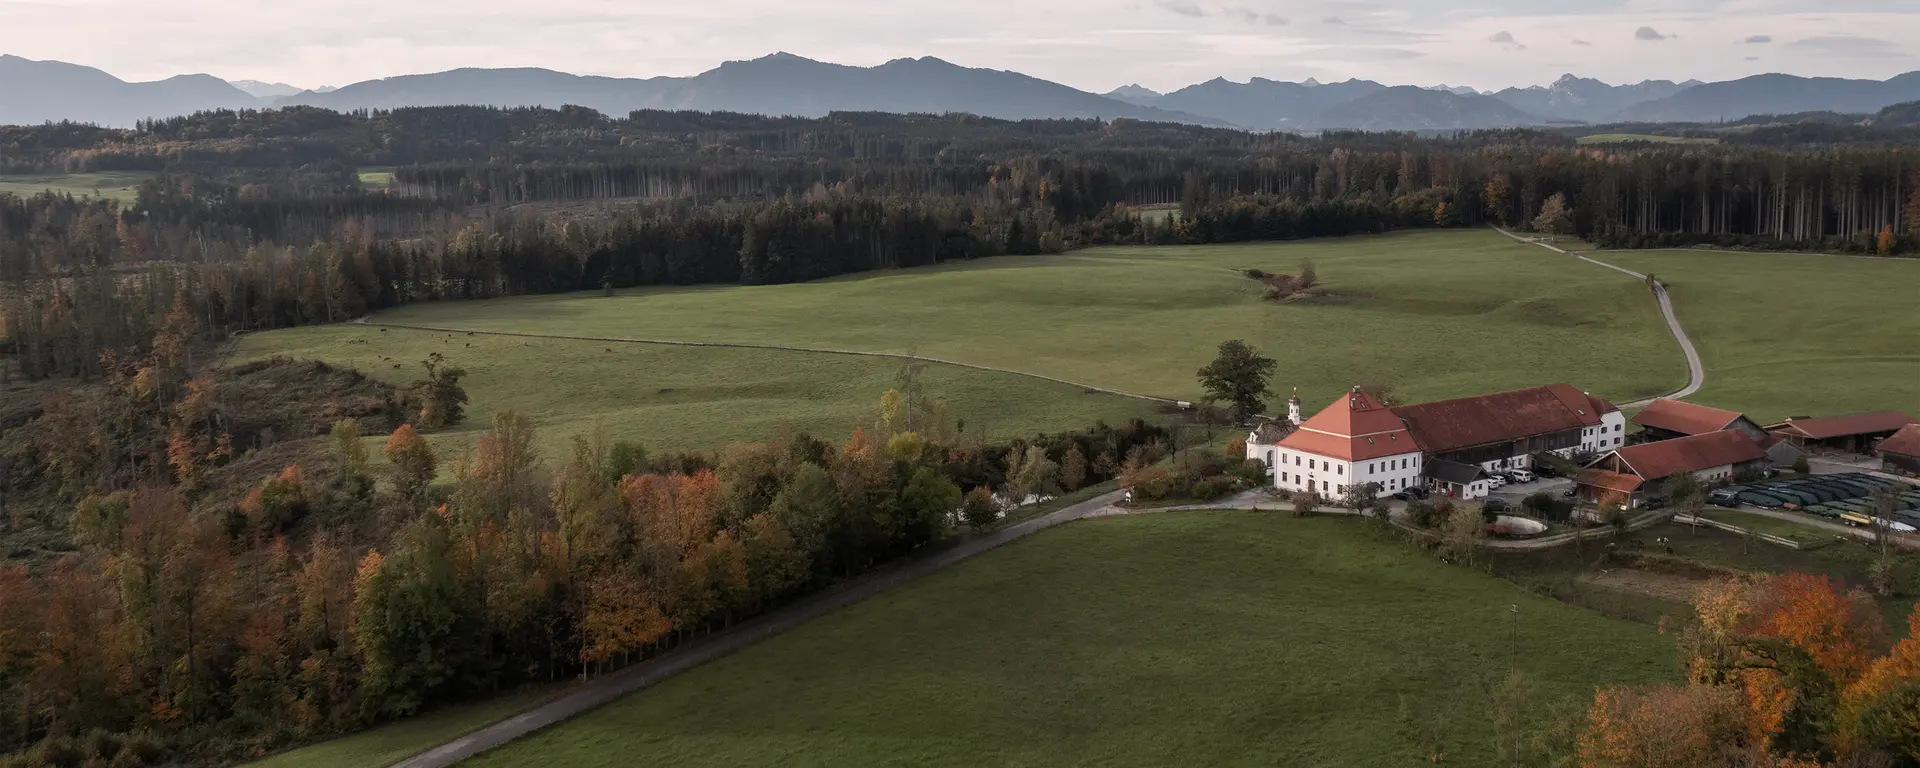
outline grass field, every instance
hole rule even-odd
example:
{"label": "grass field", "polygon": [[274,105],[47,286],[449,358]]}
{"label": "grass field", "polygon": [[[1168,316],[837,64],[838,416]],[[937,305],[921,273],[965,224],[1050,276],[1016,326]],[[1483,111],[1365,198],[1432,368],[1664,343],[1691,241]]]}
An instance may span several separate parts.
{"label": "grass field", "polygon": [[1680,319],[1700,349],[1708,373],[1706,387],[1693,401],[1745,412],[1765,423],[1791,416],[1817,416],[1878,409],[1900,409],[1920,415],[1920,314],[1912,301],[1920,286],[1920,260],[1882,259],[1812,254],[1786,254],[1709,251],[1610,251],[1600,258],[1638,271],[1652,273],[1669,286]]}
{"label": "grass field", "polygon": [[1598,134],[1580,137],[1575,141],[1580,145],[1640,142],[1680,144],[1718,144],[1720,140],[1712,138],[1694,138],[1644,134],[1611,133],[1613,134]]}
{"label": "grass field", "polygon": [[[1099,386],[1182,399],[1201,397],[1194,372],[1212,358],[1219,341],[1242,338],[1280,362],[1272,384],[1282,394],[1296,387],[1315,410],[1360,381],[1384,381],[1412,401],[1564,381],[1621,401],[1677,389],[1685,380],[1684,364],[1645,287],[1619,274],[1511,241],[1489,230],[1412,232],[1378,236],[1228,246],[1094,249],[1052,257],[1006,257],[932,268],[874,273],[798,285],[645,289],[606,299],[595,293],[411,306],[381,314],[381,321],[448,327],[577,335],[763,343],[904,352],[1038,373]],[[1326,288],[1342,299],[1280,305],[1259,299],[1261,284],[1240,275],[1245,267],[1292,273],[1310,258]]]}
{"label": "grass field", "polygon": [[41,175],[0,175],[0,194],[9,193],[25,197],[48,191],[73,195],[77,197],[96,196],[116,199],[124,203],[132,203],[137,197],[138,186],[156,175],[148,172],[97,172],[88,173]]}
{"label": "grass field", "polygon": [[[880,395],[892,386],[903,364],[893,360],[790,352],[602,343],[389,330],[362,325],[331,325],[252,335],[236,344],[234,361],[281,355],[340,363],[400,385],[423,377],[419,361],[438,351],[470,374],[464,381],[474,408],[464,424],[434,438],[444,451],[466,448],[487,428],[488,414],[510,408],[528,413],[540,428],[542,454],[554,460],[565,456],[572,435],[590,433],[596,421],[605,421],[613,438],[639,441],[652,450],[713,450],[735,443],[767,439],[787,425],[835,442],[878,421]],[[1152,404],[1013,375],[930,365],[921,376],[929,392],[947,401],[954,415],[990,440],[1086,427],[1101,419],[1113,423],[1154,414]]]}
{"label": "grass field", "polygon": [[510,716],[559,694],[561,688],[530,689],[468,706],[445,709],[350,736],[269,757],[249,764],[250,768],[383,768],[476,729]]}
{"label": "grass field", "polygon": [[1835,540],[1837,535],[1810,525],[1803,525],[1763,515],[1731,509],[1710,508],[1703,513],[1706,518],[1742,528],[1756,533],[1772,535],[1802,544],[1827,543]]}
{"label": "grass field", "polygon": [[1410,765],[1421,757],[1398,723],[1403,699],[1416,713],[1445,722],[1448,764],[1485,765],[1493,760],[1484,686],[1517,666],[1552,695],[1587,699],[1597,683],[1677,680],[1673,640],[1642,624],[1608,619],[1413,552],[1350,521],[1245,513],[1178,513],[1082,522],[1048,531],[798,628],[474,761],[475,766],[562,768],[637,765]]}
{"label": "grass field", "polygon": [[372,189],[386,189],[392,186],[394,178],[394,169],[390,167],[364,167],[357,170],[358,178],[362,186]]}

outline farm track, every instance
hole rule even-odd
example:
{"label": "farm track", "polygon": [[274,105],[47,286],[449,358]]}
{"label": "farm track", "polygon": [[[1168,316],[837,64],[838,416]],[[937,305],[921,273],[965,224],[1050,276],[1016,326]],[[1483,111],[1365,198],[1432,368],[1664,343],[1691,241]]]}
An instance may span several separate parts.
{"label": "farm track", "polygon": [[1706,380],[1704,365],[1695,345],[1680,323],[1665,285],[1642,273],[1584,255],[1572,253],[1553,245],[1519,235],[1499,227],[1492,228],[1517,242],[1531,244],[1605,268],[1620,272],[1644,281],[1650,281],[1667,327],[1681,347],[1689,368],[1689,383],[1684,387],[1670,394],[1624,404],[1619,407],[1626,408],[1643,407],[1658,399],[1682,400],[1695,394],[1703,388]]}

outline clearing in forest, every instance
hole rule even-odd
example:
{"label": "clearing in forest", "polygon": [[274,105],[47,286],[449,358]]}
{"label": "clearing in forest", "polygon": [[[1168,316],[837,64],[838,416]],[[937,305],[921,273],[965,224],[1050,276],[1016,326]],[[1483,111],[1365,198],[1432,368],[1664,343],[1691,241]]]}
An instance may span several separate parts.
{"label": "clearing in forest", "polygon": [[20,175],[0,174],[0,194],[8,193],[24,197],[34,196],[48,191],[80,197],[95,196],[119,200],[123,205],[136,201],[139,186],[157,174],[146,172],[126,172],[114,171],[65,174],[40,174]]}
{"label": "clearing in forest", "polygon": [[[1621,402],[1674,390],[1686,382],[1685,364],[1644,284],[1616,273],[1510,240],[1489,230],[1463,230],[1240,245],[1100,248],[1055,256],[1001,257],[928,268],[870,273],[796,285],[634,289],[611,298],[589,293],[412,305],[381,313],[376,322],[539,334],[732,342],[907,353],[1044,375],[1101,387],[1195,401],[1203,396],[1194,376],[1224,339],[1243,339],[1280,363],[1273,384],[1280,400],[1294,387],[1316,408],[1358,383],[1385,383],[1410,402],[1564,381]],[[499,397],[475,377],[476,406],[525,409],[540,419],[581,424],[666,388],[705,395],[678,403],[679,422],[627,420],[643,441],[738,438],[744,430],[696,434],[692,431],[764,417],[765,424],[825,407],[869,409],[899,363],[877,360],[857,386],[785,389],[785,398],[736,398],[730,394],[758,378],[817,365],[795,356],[730,357],[708,349],[675,351],[672,384],[662,379],[668,368],[645,361],[670,350],[597,342],[562,360],[540,353],[495,357],[496,345],[469,352],[462,334],[422,345],[399,330],[316,328],[257,334],[240,345],[242,355],[315,355],[351,365],[389,356],[410,366],[425,351],[444,350],[453,363],[511,382],[521,394]],[[1000,434],[1050,429],[1081,417],[1116,413],[1074,387],[1029,388],[989,398],[986,394],[1013,381],[964,373],[929,390],[953,403],[956,414]],[[1263,284],[1244,275],[1248,268],[1296,275],[1305,261],[1312,261],[1324,289],[1340,301],[1283,303],[1262,301]],[[348,348],[341,333],[369,340]],[[610,364],[576,367],[601,354]],[[829,356],[823,368],[855,364]],[[520,349],[523,340],[509,339],[504,351]],[[845,383],[836,372],[821,382]],[[978,399],[953,389],[976,388]]]}
{"label": "clearing in forest", "polygon": [[1429,754],[1401,724],[1403,710],[1441,732],[1448,764],[1479,765],[1494,760],[1485,686],[1517,667],[1551,696],[1587,701],[1598,684],[1677,680],[1673,641],[1644,624],[1611,619],[1424,556],[1349,521],[1244,513],[1172,513],[1085,521],[1041,533],[780,635],[475,760],[480,767],[584,768],[636,764],[713,765],[1162,765],[1174,764],[1407,765]]}

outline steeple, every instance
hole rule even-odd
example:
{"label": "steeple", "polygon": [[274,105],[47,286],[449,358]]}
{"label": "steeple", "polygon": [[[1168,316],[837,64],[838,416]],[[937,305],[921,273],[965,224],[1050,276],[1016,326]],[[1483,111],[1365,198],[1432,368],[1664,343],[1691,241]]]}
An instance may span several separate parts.
{"label": "steeple", "polygon": [[1302,408],[1302,404],[1296,387],[1288,401],[1288,421],[1296,427],[1303,423]]}

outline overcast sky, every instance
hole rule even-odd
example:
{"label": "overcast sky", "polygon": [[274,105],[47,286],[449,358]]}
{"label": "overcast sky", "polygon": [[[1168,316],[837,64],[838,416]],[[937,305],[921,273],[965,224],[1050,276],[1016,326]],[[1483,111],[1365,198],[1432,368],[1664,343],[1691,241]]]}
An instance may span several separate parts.
{"label": "overcast sky", "polygon": [[461,67],[539,66],[576,73],[621,76],[691,75],[728,61],[783,51],[839,63],[870,65],[901,57],[936,56],[968,66],[1016,70],[1097,92],[1135,81],[1163,91],[1215,77],[1340,80],[1355,76],[1396,84],[1463,84],[1484,88],[1547,83],[1565,71],[1618,83],[1651,78],[1721,80],[1765,72],[1881,78],[1920,68],[1920,0],[1133,0],[333,0],[0,0],[0,53],[89,64],[133,81],[195,72],[311,87]]}

